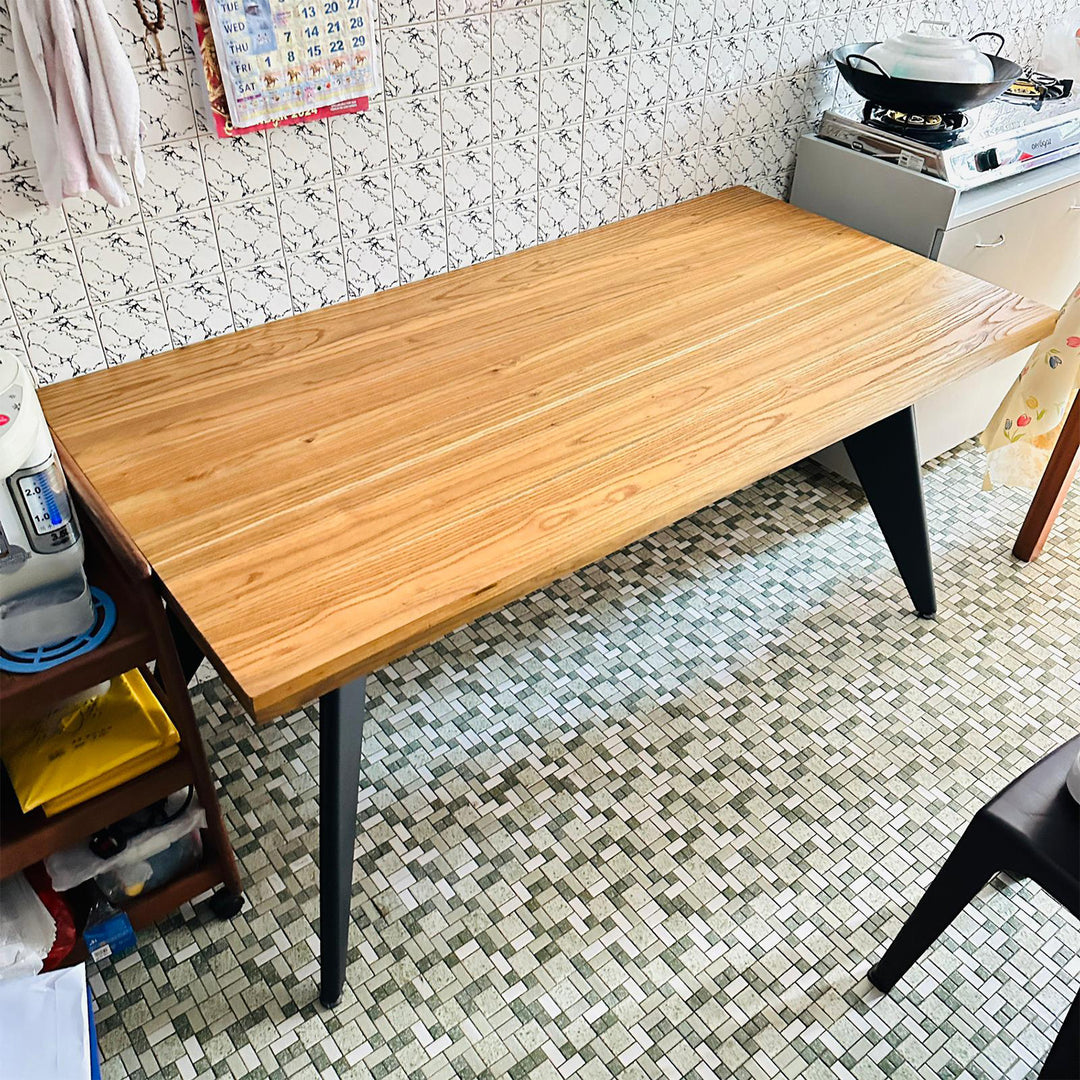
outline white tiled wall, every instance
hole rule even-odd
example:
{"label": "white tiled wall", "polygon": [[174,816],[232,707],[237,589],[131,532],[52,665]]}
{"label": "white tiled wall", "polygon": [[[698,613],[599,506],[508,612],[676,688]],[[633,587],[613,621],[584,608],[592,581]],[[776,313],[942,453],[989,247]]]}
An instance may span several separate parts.
{"label": "white tiled wall", "polygon": [[21,107],[7,18],[0,2],[0,349],[26,350],[42,383],[361,295],[740,182],[779,195],[787,190],[797,135],[811,126],[837,89],[826,51],[846,41],[886,36],[928,14],[951,15],[964,31],[994,27],[1008,34],[1005,54],[1022,61],[1035,55],[1045,21],[1065,0],[956,0],[954,8],[929,12],[923,2],[852,5],[851,0],[569,0],[512,5],[500,0],[383,0],[379,15],[386,93],[368,113],[226,141],[208,135],[190,88],[202,69],[186,48],[175,10],[162,38],[169,70],[148,67],[133,0],[106,0],[141,77],[148,176],[129,207],[119,211],[83,198],[54,211],[41,205]]}

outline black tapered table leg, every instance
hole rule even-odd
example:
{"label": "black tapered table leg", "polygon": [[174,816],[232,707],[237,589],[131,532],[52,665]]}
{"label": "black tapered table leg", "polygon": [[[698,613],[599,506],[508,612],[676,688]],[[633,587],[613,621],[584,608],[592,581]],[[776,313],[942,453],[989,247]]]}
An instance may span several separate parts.
{"label": "black tapered table leg", "polygon": [[937,609],[927,522],[922,490],[918,445],[913,408],[909,407],[845,439],[844,444],[919,617],[931,618]]}
{"label": "black tapered table leg", "polygon": [[167,607],[166,612],[168,623],[180,661],[181,669],[185,684],[189,684],[202,662],[204,655],[199,645],[195,643],[186,629],[173,613],[172,609]]}
{"label": "black tapered table leg", "polygon": [[341,996],[345,978],[354,859],[354,850],[363,723],[365,714],[365,679],[361,677],[320,697],[320,752],[319,833],[321,1002],[328,1007],[336,1006]]}

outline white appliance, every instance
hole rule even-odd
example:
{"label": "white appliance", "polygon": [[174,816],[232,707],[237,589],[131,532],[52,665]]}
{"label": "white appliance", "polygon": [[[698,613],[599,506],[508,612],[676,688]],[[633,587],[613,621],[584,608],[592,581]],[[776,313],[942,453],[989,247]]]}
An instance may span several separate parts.
{"label": "white appliance", "polygon": [[0,644],[8,653],[51,645],[88,631],[94,622],[94,606],[83,568],[84,544],[64,478],[30,372],[14,357],[0,355]]}
{"label": "white appliance", "polygon": [[[791,198],[792,203],[1057,308],[1080,279],[1080,95],[1044,102],[1038,107],[1001,99],[967,113],[943,116],[938,130],[913,130],[902,116],[860,102],[848,111],[826,112],[817,134],[801,138]],[[1025,350],[918,402],[915,408],[922,463],[981,433],[1031,350]],[[854,480],[854,472],[840,443],[815,456],[822,464]]]}

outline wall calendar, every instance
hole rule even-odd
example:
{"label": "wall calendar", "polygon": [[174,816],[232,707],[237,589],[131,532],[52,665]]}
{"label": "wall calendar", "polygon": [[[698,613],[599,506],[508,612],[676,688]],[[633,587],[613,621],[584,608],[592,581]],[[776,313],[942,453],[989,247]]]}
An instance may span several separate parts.
{"label": "wall calendar", "polygon": [[372,36],[371,0],[191,0],[212,114],[220,137],[365,109],[368,96],[378,88],[378,71]]}

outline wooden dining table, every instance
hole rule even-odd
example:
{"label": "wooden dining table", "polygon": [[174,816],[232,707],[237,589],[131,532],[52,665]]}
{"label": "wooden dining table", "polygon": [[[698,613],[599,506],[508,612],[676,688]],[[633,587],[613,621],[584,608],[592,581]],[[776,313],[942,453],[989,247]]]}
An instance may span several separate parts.
{"label": "wooden dining table", "polygon": [[100,515],[143,553],[194,656],[206,655],[255,721],[266,721],[320,698],[320,920],[322,1001],[337,1003],[345,980],[366,675],[485,613],[493,611],[840,439],[844,441],[919,616],[933,616],[936,606],[912,408],[922,396],[1037,341],[1053,325],[1055,312],[1012,293],[745,188],[737,187],[395,289],[45,387],[40,395],[88,514]]}

